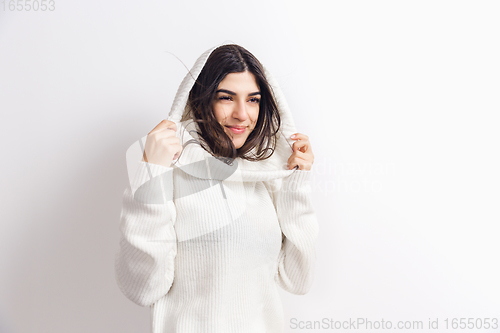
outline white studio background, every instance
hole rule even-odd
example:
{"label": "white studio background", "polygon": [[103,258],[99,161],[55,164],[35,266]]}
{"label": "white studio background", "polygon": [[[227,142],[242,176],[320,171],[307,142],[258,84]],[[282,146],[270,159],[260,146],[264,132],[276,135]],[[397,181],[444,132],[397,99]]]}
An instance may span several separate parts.
{"label": "white studio background", "polygon": [[268,67],[280,83],[293,112],[298,131],[309,135],[315,156],[314,201],[320,226],[315,284],[309,294],[299,297],[280,290],[285,308],[286,332],[306,331],[295,327],[326,318],[341,321],[364,319],[374,322],[422,321],[426,332],[429,320],[439,320],[440,330],[454,318],[500,318],[499,172],[500,50],[500,3],[496,1],[259,1],[237,3],[192,1],[181,4],[170,1],[55,2],[54,11],[10,10],[8,0],[0,8],[1,209],[0,214],[0,333],[149,332],[149,309],[136,306],[121,294],[114,279],[114,258],[118,248],[118,227],[122,195],[127,183],[125,150],[168,115],[173,98],[187,70],[177,57],[189,68],[203,51],[227,39],[246,47]]}

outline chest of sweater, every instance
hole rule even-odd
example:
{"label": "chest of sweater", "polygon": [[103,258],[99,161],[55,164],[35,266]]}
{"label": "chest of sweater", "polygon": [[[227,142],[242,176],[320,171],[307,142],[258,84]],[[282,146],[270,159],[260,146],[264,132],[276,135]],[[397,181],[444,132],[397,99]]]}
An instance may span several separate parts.
{"label": "chest of sweater", "polygon": [[213,180],[197,178],[181,171],[174,174],[174,186],[173,199],[176,210],[175,228],[178,243],[187,242],[193,244],[199,241],[205,248],[231,245],[233,251],[245,251],[254,250],[258,252],[269,251],[274,254],[278,252],[281,246],[281,231],[274,206],[271,198],[266,188],[262,182],[236,182]]}

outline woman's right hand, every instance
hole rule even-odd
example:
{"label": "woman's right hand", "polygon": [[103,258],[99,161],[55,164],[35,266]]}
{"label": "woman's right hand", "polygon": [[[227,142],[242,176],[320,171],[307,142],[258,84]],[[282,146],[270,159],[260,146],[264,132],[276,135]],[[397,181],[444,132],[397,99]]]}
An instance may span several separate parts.
{"label": "woman's right hand", "polygon": [[143,161],[167,167],[171,166],[172,161],[178,157],[182,151],[182,147],[180,143],[180,139],[176,136],[177,127],[174,122],[167,120],[163,120],[148,134],[143,155]]}

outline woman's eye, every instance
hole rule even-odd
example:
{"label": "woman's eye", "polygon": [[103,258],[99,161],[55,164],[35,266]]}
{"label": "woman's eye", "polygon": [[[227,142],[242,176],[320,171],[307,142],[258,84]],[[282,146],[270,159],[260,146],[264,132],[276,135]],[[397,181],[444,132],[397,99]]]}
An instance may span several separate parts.
{"label": "woman's eye", "polygon": [[[232,97],[230,96],[221,96],[220,95],[219,100],[227,100],[231,101],[232,99]],[[253,103],[259,103],[260,101],[260,99],[258,98],[251,98],[249,101]]]}

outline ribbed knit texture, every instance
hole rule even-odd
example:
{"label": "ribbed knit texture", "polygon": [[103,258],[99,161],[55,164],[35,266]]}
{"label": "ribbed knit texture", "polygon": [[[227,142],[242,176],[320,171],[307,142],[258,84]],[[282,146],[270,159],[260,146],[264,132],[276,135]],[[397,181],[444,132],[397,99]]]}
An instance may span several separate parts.
{"label": "ribbed knit texture", "polygon": [[[318,225],[311,201],[311,170],[286,170],[286,162],[292,151],[286,139],[296,130],[282,99],[279,110],[286,122],[281,138],[272,157],[266,161],[252,162],[236,158],[230,166],[214,158],[198,144],[184,145],[189,141],[195,141],[199,138],[190,130],[193,123],[179,122],[178,111],[183,108],[182,99],[193,83],[186,77],[179,89],[170,115],[178,125],[177,134],[184,148],[178,162],[169,168],[137,160],[140,152],[128,162],[130,183],[123,195],[123,204],[120,219],[120,246],[115,265],[118,286],[125,296],[138,305],[151,307],[152,333],[231,332],[247,333],[283,333],[285,322],[277,285],[292,294],[303,295],[310,290],[314,278],[315,244],[318,233]],[[196,78],[212,48],[201,56],[191,71]],[[145,142],[144,137],[139,143],[142,148]],[[274,86],[274,90],[281,94],[279,87]]]}

